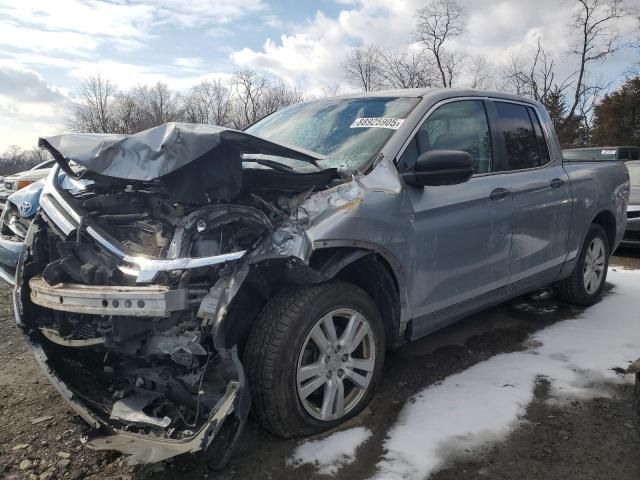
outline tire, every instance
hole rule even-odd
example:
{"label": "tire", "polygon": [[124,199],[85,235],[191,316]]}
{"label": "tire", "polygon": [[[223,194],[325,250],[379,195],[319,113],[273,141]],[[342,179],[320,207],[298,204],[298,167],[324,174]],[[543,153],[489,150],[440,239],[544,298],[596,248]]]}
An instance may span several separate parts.
{"label": "tire", "polygon": [[[599,300],[606,280],[610,251],[608,239],[605,231],[600,225],[592,224],[589,229],[582,246],[573,272],[569,277],[561,281],[556,289],[560,299],[569,303],[581,306],[591,306]],[[594,262],[592,252],[595,244],[602,248],[598,257]],[[596,268],[602,273],[595,273],[594,284],[588,281],[589,275],[594,272]]]}
{"label": "tire", "polygon": [[[352,284],[340,281],[331,281],[313,286],[286,288],[273,297],[262,310],[253,326],[246,344],[243,359],[252,396],[252,414],[264,428],[282,438],[310,435],[331,429],[359,413],[370,401],[381,374],[384,360],[385,342],[382,320],[374,302],[363,290]],[[326,327],[332,321],[336,333],[334,341],[321,342],[323,333],[325,340],[332,338]],[[353,339],[355,344],[362,335],[358,348],[350,352],[348,339]],[[355,367],[356,364],[366,366],[366,371]],[[353,383],[352,377],[358,380],[360,387]],[[344,398],[342,411],[339,398]],[[322,352],[319,344],[326,346]]]}

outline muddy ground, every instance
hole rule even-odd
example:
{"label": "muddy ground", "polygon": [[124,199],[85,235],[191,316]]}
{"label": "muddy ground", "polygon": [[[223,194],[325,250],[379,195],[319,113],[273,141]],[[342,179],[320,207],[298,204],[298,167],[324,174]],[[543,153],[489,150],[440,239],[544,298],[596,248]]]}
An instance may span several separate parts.
{"label": "muddy ground", "polygon": [[[227,469],[216,473],[208,467],[206,457],[188,456],[148,468],[130,468],[118,454],[90,452],[78,441],[85,427],[72,413],[41,373],[13,319],[9,288],[3,284],[0,291],[0,478],[29,479],[173,479],[285,479],[322,478],[310,464],[296,469],[285,465],[298,441],[285,441],[271,437],[250,420]],[[548,386],[541,382],[536,391],[536,401],[529,406],[525,423],[505,441],[453,461],[431,477],[438,480],[472,479],[602,479],[637,480],[640,476],[640,437],[634,428],[630,408],[632,389],[628,386],[612,387],[612,398],[573,402],[561,407],[551,407],[544,403]],[[366,425],[374,434],[358,452],[356,461],[339,472],[338,478],[358,479],[371,477],[383,452],[382,442],[406,401],[424,387],[499,353],[519,350],[529,334],[553,323],[578,314],[580,310],[548,300],[534,300],[528,297],[477,314],[429,337],[389,353],[382,383],[370,407],[347,426]],[[611,264],[640,269],[640,252],[620,251]]]}

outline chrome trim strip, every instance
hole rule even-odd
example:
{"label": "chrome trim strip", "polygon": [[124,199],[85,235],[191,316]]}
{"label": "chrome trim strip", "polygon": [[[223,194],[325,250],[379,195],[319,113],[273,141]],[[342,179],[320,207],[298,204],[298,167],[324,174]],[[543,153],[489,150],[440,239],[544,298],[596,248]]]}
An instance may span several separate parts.
{"label": "chrome trim strip", "polygon": [[50,220],[55,224],[57,228],[61,230],[64,235],[68,235],[75,230],[76,226],[71,223],[64,215],[60,213],[58,209],[49,198],[50,195],[42,193],[40,200],[40,206]]}
{"label": "chrome trim strip", "polygon": [[215,256],[192,258],[180,258],[163,260],[149,259],[138,257],[125,256],[124,261],[139,266],[139,270],[136,281],[139,283],[153,282],[157,274],[162,271],[183,270],[196,268],[215,265],[240,259],[245,255],[246,251],[239,251]]}

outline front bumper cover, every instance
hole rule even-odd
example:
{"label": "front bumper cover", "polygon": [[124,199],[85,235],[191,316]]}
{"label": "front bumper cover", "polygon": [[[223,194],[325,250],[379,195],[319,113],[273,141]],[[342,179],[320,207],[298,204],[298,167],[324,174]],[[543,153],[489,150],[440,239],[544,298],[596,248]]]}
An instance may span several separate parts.
{"label": "front bumper cover", "polygon": [[224,443],[217,446],[218,462],[222,464],[226,463],[234,444],[242,430],[250,408],[250,399],[243,370],[235,348],[227,352],[228,360],[233,362],[238,378],[229,382],[226,393],[211,412],[208,420],[192,437],[182,440],[165,439],[113,429],[91,413],[49,366],[47,354],[38,342],[30,338],[30,346],[39,365],[58,392],[75,411],[93,430],[84,441],[88,448],[95,450],[115,450],[127,455],[130,464],[155,463],[185,453],[195,453],[209,448],[216,441],[216,436],[225,424],[229,425],[233,433],[223,439]]}

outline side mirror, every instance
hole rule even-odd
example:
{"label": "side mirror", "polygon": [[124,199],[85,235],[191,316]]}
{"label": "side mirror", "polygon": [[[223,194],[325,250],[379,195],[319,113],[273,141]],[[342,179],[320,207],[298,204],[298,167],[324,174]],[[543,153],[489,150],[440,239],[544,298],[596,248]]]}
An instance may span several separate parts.
{"label": "side mirror", "polygon": [[463,183],[469,180],[473,174],[472,162],[472,158],[470,154],[466,152],[457,150],[429,150],[418,157],[413,171],[402,173],[403,180],[409,185],[420,187],[429,186],[434,186],[451,185]]}

